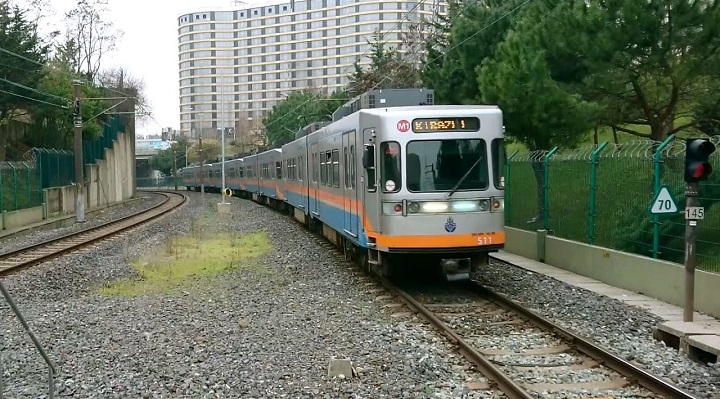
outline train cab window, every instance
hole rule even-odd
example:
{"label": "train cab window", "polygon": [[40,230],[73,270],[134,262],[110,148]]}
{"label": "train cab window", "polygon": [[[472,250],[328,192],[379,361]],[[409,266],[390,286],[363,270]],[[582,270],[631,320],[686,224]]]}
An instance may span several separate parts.
{"label": "train cab window", "polygon": [[337,149],[333,150],[332,149],[331,157],[332,161],[332,165],[333,185],[335,187],[340,187],[339,182],[340,182],[339,163],[339,152]]}
{"label": "train cab window", "polygon": [[390,193],[399,191],[402,186],[401,161],[401,152],[399,143],[395,142],[383,142],[380,147],[381,155],[381,181],[383,192]]}
{"label": "train cab window", "polygon": [[488,157],[486,142],[481,139],[447,139],[443,140],[432,140],[412,141],[407,144],[407,159],[406,176],[408,190],[412,192],[426,192],[449,191],[455,189],[459,191],[476,190],[486,190],[489,186]]}

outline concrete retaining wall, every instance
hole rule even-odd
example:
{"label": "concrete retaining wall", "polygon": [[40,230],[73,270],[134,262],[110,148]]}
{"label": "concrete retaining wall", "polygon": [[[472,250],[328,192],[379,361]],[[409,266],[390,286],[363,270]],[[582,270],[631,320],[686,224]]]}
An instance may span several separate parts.
{"label": "concrete retaining wall", "polygon": [[[112,147],[105,150],[105,159],[93,164],[84,166],[87,184],[85,188],[86,209],[98,209],[130,199],[134,195],[135,185],[132,176],[134,168],[134,155],[133,150],[134,136],[126,133],[120,133]],[[8,212],[3,212],[0,221],[0,230],[11,230],[38,223],[45,219],[74,214],[75,210],[75,199],[76,187],[72,186],[53,187],[43,190],[43,206]]]}
{"label": "concrete retaining wall", "polygon": [[[506,240],[505,251],[531,259],[542,261],[539,257],[543,254],[544,245],[544,263],[618,287],[658,299],[671,304],[682,307],[684,303],[684,267],[677,264],[582,243],[513,228],[506,227]],[[695,302],[695,310],[720,318],[720,293],[717,289],[720,285],[720,274],[696,271]]]}

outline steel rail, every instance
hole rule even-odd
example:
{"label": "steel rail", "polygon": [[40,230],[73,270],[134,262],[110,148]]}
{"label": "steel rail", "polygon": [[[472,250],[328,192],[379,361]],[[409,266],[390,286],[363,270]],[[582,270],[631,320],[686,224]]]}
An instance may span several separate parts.
{"label": "steel rail", "polygon": [[535,399],[532,395],[514,381],[488,360],[485,356],[478,352],[468,343],[459,336],[431,311],[404,291],[394,285],[385,278],[380,278],[381,281],[388,291],[397,296],[407,304],[410,308],[419,313],[439,329],[445,335],[460,348],[460,352],[464,357],[477,366],[481,373],[494,382],[498,387],[502,391],[511,399]]}
{"label": "steel rail", "polygon": [[[151,207],[103,224],[71,233],[39,243],[29,245],[15,250],[0,254],[0,262],[8,262],[12,259],[18,257],[74,239],[79,239],[80,241],[47,253],[30,255],[30,259],[4,269],[0,269],[0,275],[6,275],[32,265],[52,259],[102,240],[114,235],[151,221],[177,209],[188,201],[188,197],[182,193],[159,191],[152,191],[166,196],[165,200]],[[168,209],[159,209],[171,202],[173,196],[181,196],[181,201]],[[132,222],[131,219],[140,217],[144,215],[151,215]],[[82,235],[88,235],[87,239],[82,239]],[[106,233],[101,231],[107,229]]]}
{"label": "steel rail", "polygon": [[610,350],[580,335],[565,328],[516,302],[509,299],[503,295],[495,292],[477,282],[473,281],[471,284],[476,291],[507,308],[521,315],[540,328],[553,332],[567,341],[579,351],[600,362],[624,376],[628,377],[630,381],[667,398],[688,399],[696,399],[694,396],[665,380],[650,373],[610,352]]}

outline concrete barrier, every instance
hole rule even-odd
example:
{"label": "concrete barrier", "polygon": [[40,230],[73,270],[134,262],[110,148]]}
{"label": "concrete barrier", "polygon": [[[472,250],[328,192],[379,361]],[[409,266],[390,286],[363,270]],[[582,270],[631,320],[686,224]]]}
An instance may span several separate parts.
{"label": "concrete barrier", "polygon": [[1,225],[4,230],[9,230],[35,223],[43,219],[43,206],[36,207],[12,211],[2,211],[2,221]]}
{"label": "concrete barrier", "polygon": [[[618,287],[648,296],[681,307],[684,303],[684,267],[678,264],[582,243],[545,235],[523,230],[506,227],[506,251],[529,259],[540,260],[538,254],[544,252],[545,258],[544,263]],[[695,310],[720,318],[720,293],[716,287],[720,287],[720,274],[696,271]]]}
{"label": "concrete barrier", "polygon": [[[104,159],[94,164],[85,165],[85,174],[86,178],[85,195],[86,209],[95,210],[121,203],[131,198],[135,192],[135,183],[132,177],[135,163],[134,154],[131,150],[134,144],[134,134],[120,133],[111,147],[106,149]],[[44,206],[9,212],[2,212],[0,230],[11,230],[35,224],[43,220],[74,214],[76,189],[74,185],[48,188],[43,190],[43,196]]]}

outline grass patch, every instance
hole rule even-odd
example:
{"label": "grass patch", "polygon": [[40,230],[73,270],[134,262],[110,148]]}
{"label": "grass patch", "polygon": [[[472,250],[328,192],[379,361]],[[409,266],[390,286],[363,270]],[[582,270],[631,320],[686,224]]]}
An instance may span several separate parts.
{"label": "grass patch", "polygon": [[198,279],[217,276],[225,272],[239,268],[247,268],[254,271],[262,272],[263,268],[253,264],[252,260],[268,252],[271,246],[266,233],[260,232],[241,236],[226,233],[208,234],[193,234],[173,239],[168,239],[163,247],[131,263],[139,275],[139,279],[118,281],[100,289],[100,293],[105,295],[134,296],[169,292],[175,289],[192,283]]}

